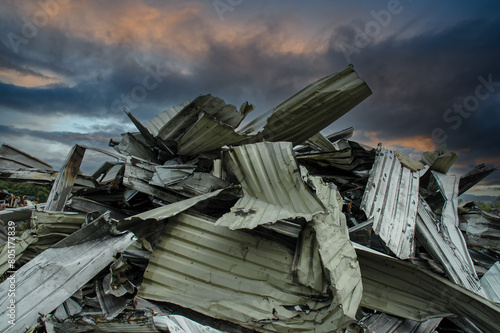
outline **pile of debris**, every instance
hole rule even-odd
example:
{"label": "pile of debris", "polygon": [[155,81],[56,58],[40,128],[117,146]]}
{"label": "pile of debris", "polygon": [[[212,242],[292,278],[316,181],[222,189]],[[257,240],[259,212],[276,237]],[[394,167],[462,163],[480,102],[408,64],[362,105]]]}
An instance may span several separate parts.
{"label": "pile of debris", "polygon": [[31,199],[24,196],[18,196],[3,189],[0,189],[0,211],[1,211],[8,208],[16,208],[35,204],[35,201],[29,200]]}
{"label": "pile of debris", "polygon": [[[242,122],[254,106],[246,102],[238,109],[208,94],[169,109],[144,124],[125,110],[139,132],[123,134],[120,141],[109,141],[118,153],[77,145],[73,147],[59,173],[44,162],[18,150],[9,150],[8,156],[0,154],[0,178],[53,186],[46,204],[0,211],[1,257],[0,268],[7,280],[0,285],[0,331],[5,332],[158,332],[268,332],[434,332],[442,321],[470,332],[500,332],[500,267],[499,218],[477,210],[472,204],[459,206],[457,197],[496,169],[479,166],[461,178],[446,174],[457,156],[441,149],[423,154],[420,162],[399,151],[368,147],[350,140],[352,128],[325,137],[320,132],[372,93],[351,67],[313,83],[257,119],[242,126]],[[88,177],[78,171],[87,149],[94,149],[113,158]]]}

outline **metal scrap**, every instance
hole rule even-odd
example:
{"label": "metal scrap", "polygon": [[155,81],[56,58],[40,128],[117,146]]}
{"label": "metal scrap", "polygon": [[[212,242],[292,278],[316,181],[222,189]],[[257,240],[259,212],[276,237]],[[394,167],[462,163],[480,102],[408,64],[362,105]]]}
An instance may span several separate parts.
{"label": "metal scrap", "polygon": [[[73,146],[59,172],[40,159],[7,145],[0,146],[0,179],[28,182],[52,186],[48,202],[21,208],[8,208],[0,212],[0,273],[5,273],[0,293],[7,296],[14,284],[16,297],[4,297],[0,302],[0,330],[4,332],[221,332],[317,332],[430,333],[440,329],[442,317],[458,331],[495,333],[500,331],[500,306],[489,299],[498,302],[498,270],[500,258],[499,216],[479,210],[473,203],[457,204],[458,197],[497,168],[481,165],[460,178],[447,174],[458,155],[446,152],[446,146],[422,154],[420,162],[401,151],[369,147],[352,140],[353,127],[329,135],[319,132],[371,95],[371,91],[350,65],[342,71],[316,81],[253,121],[242,122],[255,107],[246,101],[239,109],[208,93],[167,109],[149,121],[124,110],[138,131],[123,133],[121,139],[108,142],[118,153],[80,145]],[[103,164],[88,176],[80,173],[80,164],[88,148],[104,154]],[[8,306],[14,301],[16,312],[12,323]]]}

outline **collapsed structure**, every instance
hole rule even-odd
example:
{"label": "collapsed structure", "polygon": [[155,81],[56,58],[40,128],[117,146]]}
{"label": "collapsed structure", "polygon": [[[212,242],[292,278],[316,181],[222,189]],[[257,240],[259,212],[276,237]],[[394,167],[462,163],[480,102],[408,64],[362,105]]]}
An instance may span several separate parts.
{"label": "collapsed structure", "polygon": [[[118,154],[76,144],[59,172],[35,157],[7,146],[0,155],[0,178],[53,185],[48,200],[43,204],[2,211],[0,273],[11,277],[0,285],[0,294],[7,295],[14,284],[16,298],[4,297],[0,302],[0,331],[19,332],[39,327],[49,332],[213,332],[219,331],[306,332],[434,332],[444,317],[470,332],[499,332],[500,324],[498,260],[500,255],[499,217],[476,210],[473,205],[458,207],[458,196],[495,170],[482,165],[460,178],[446,174],[457,156],[444,151],[426,152],[419,162],[399,151],[368,147],[350,140],[352,128],[325,137],[319,132],[356,106],[372,93],[351,67],[313,83],[251,123],[241,124],[254,105],[245,102],[240,109],[208,94],[169,109],[144,124],[125,110],[139,132],[122,134],[121,141],[109,141]],[[87,149],[95,149],[113,158],[88,177],[78,171]]]}

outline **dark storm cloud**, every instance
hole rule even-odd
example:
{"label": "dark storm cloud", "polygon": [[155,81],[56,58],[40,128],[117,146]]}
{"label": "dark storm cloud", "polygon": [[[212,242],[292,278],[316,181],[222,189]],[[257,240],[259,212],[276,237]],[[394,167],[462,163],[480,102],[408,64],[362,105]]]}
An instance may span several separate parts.
{"label": "dark storm cloud", "polygon": [[[59,142],[78,142],[78,138],[102,144],[100,137],[118,137],[121,124],[131,125],[121,109],[125,106],[142,121],[147,121],[168,107],[208,92],[238,106],[247,100],[257,106],[254,116],[267,111],[315,80],[343,69],[348,64],[344,55],[339,49],[339,43],[352,43],[356,33],[353,27],[363,27],[366,22],[356,18],[348,24],[336,27],[326,51],[316,48],[291,22],[289,14],[301,15],[298,7],[283,14],[278,11],[261,13],[246,19],[256,31],[237,38],[225,38],[232,30],[231,19],[244,17],[244,6],[227,16],[227,25],[216,23],[217,16],[209,2],[198,15],[187,14],[172,27],[163,25],[151,45],[143,44],[149,38],[148,31],[140,34],[141,26],[135,22],[136,17],[127,17],[131,22],[131,32],[138,30],[137,35],[95,37],[51,25],[44,27],[16,52],[5,40],[5,34],[0,34],[0,67],[27,76],[43,79],[58,78],[57,82],[41,87],[27,87],[0,82],[0,112],[20,112],[24,116],[31,114],[61,114],[90,117],[110,117],[120,123],[112,128],[73,127],[78,133],[31,131],[6,126],[0,127],[0,135],[27,135]],[[377,132],[382,140],[396,141],[412,137],[430,137],[434,128],[442,128],[448,137],[445,143],[462,156],[459,161],[464,170],[491,156],[500,156],[500,146],[497,131],[500,121],[498,110],[500,87],[458,126],[443,119],[444,113],[456,103],[462,103],[467,96],[474,95],[480,77],[500,82],[500,24],[499,20],[476,18],[472,12],[468,20],[450,20],[445,24],[435,20],[423,30],[414,27],[429,15],[429,11],[412,18],[408,10],[392,21],[403,26],[392,36],[382,36],[351,56],[355,69],[375,93],[333,125],[339,129],[353,125],[360,133]],[[6,11],[0,14],[3,31],[21,34],[22,20]],[[148,4],[163,15],[172,10],[170,6],[153,2],[135,2],[125,1],[117,11],[140,4]],[[280,49],[282,40],[305,44],[301,53]],[[96,3],[91,6],[109,10],[110,4]],[[413,29],[413,34],[401,36]],[[500,184],[500,178],[492,183]]]}
{"label": "dark storm cloud", "polygon": [[113,131],[107,130],[82,133],[58,131],[50,132],[12,127],[13,126],[0,125],[0,136],[4,139],[10,139],[18,137],[27,136],[32,138],[60,142],[68,145],[81,144],[90,144],[101,147],[106,146],[111,138],[119,138],[121,131],[116,131],[116,128],[113,128]]}
{"label": "dark storm cloud", "polygon": [[[443,113],[455,103],[463,101],[464,97],[472,94],[479,83],[477,76],[486,77],[491,74],[500,81],[500,65],[497,60],[500,55],[500,45],[497,41],[500,36],[500,21],[465,21],[443,30],[434,32],[430,30],[418,36],[408,39],[399,40],[397,35],[375,44],[371,44],[352,56],[353,64],[360,75],[366,80],[375,94],[362,106],[365,113],[370,112],[371,117],[359,117],[359,124],[366,129],[386,132],[394,135],[404,129],[408,135],[424,134],[429,135],[431,130],[435,127],[447,125],[443,119]],[[332,35],[330,56],[334,62],[345,61],[344,54],[334,48],[338,39],[344,40],[349,27],[344,27]],[[393,117],[398,117],[397,121],[393,121]]]}

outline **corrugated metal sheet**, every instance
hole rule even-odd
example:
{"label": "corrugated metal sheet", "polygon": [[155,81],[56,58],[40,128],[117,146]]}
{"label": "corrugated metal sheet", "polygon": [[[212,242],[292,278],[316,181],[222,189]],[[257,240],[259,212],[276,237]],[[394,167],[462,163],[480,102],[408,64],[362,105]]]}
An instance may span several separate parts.
{"label": "corrugated metal sheet", "polygon": [[61,239],[74,232],[80,229],[86,221],[86,214],[74,212],[60,212],[56,213],[52,212],[37,211],[33,211],[30,220],[30,227],[36,232],[37,236],[43,236],[51,234],[55,234],[60,235]]}
{"label": "corrugated metal sheet", "polygon": [[362,297],[362,292],[361,275],[355,251],[349,239],[349,234],[346,222],[346,218],[342,212],[343,200],[340,194],[335,187],[324,183],[320,177],[314,177],[308,176],[308,180],[315,190],[318,197],[327,209],[327,213],[316,214],[313,218],[311,222],[314,229],[323,267],[327,271],[330,278],[330,287],[336,291],[334,304],[341,306],[346,316],[354,319]]}
{"label": "corrugated metal sheet", "polygon": [[474,272],[474,264],[471,258],[463,235],[459,228],[458,207],[458,194],[459,178],[455,175],[445,175],[439,172],[431,171],[432,174],[435,178],[442,194],[445,200],[441,215],[441,221],[443,225],[442,231],[446,238],[450,240],[453,245],[459,252],[463,258],[463,262],[468,265],[471,272]]}
{"label": "corrugated metal sheet", "polygon": [[466,174],[460,177],[459,188],[459,196],[464,193],[482,180],[493,172],[500,169],[500,167],[495,167],[489,168],[484,164],[480,164]]}
{"label": "corrugated metal sheet", "polygon": [[294,281],[291,272],[294,255],[294,250],[278,242],[269,240],[240,231],[232,231],[227,228],[214,226],[214,221],[209,218],[182,213],[170,219],[165,233],[156,247],[144,276],[144,280],[138,295],[143,298],[174,303],[217,319],[227,320],[245,327],[262,331],[303,331],[330,332],[336,329],[339,324],[351,319],[344,317],[342,306],[332,307],[332,299]]}
{"label": "corrugated metal sheet", "polygon": [[[20,167],[25,167],[38,169],[45,170],[52,170],[53,167],[49,164],[43,161],[20,150],[9,145],[3,144],[0,147],[0,160],[4,160],[7,162],[12,162],[16,164]],[[3,163],[0,163],[0,167],[2,167]]]}
{"label": "corrugated metal sheet", "polygon": [[165,124],[158,133],[158,138],[165,140],[178,140],[185,132],[189,128],[198,121],[198,115],[202,112],[206,113],[217,120],[226,124],[234,128],[236,128],[244,118],[253,108],[249,107],[244,103],[240,112],[236,108],[234,105],[227,104],[221,99],[208,94],[200,96],[187,105]]}
{"label": "corrugated metal sheet", "polygon": [[161,187],[171,185],[188,178],[192,175],[196,168],[196,165],[164,165],[162,166],[155,166],[155,172],[150,182],[148,182],[152,185],[161,186]]}
{"label": "corrugated metal sheet", "polygon": [[396,316],[413,320],[420,321],[441,317],[458,315],[469,319],[476,325],[485,332],[496,333],[500,331],[500,307],[489,300],[466,289],[446,279],[410,263],[391,257],[379,254],[372,250],[368,251],[356,247],[358,259],[360,265],[363,287],[363,293],[362,306]]}
{"label": "corrugated metal sheet", "polygon": [[378,153],[369,178],[360,207],[365,211],[367,218],[374,218],[373,229],[395,255],[402,259],[407,259],[414,256],[415,247],[414,238],[419,192],[419,178],[416,173],[403,166],[392,150],[381,149]]}
{"label": "corrugated metal sheet", "polygon": [[226,159],[230,168],[243,187],[244,196],[231,208],[231,212],[224,215],[217,221],[217,225],[227,226],[232,229],[246,228],[251,229],[261,224],[272,223],[278,220],[300,217],[311,220],[313,215],[324,211],[324,207],[320,201],[305,185],[301,177],[300,172],[293,153],[291,142],[273,142],[271,143],[259,143],[235,147],[227,152]]}
{"label": "corrugated metal sheet", "polygon": [[232,145],[237,144],[247,139],[250,136],[236,133],[233,127],[215,119],[209,116],[207,113],[203,112],[197,122],[186,131],[178,141],[178,149],[177,153],[180,155],[189,155],[193,156],[205,152],[214,150],[226,145]]}
{"label": "corrugated metal sheet", "polygon": [[[303,143],[308,139],[328,126],[361,102],[372,93],[364,81],[360,79],[354,70],[351,64],[345,69],[338,73],[325,77],[306,87],[276,107],[268,118],[263,130],[249,140],[249,143],[261,141],[290,141],[295,145]],[[240,131],[247,133],[255,129],[254,122]]]}
{"label": "corrugated metal sheet", "polygon": [[[47,314],[54,310],[111,262],[112,262],[117,251],[123,251],[135,241],[134,235],[128,232],[118,236],[111,236],[110,231],[111,226],[103,219],[99,219],[69,236],[51,248],[45,251],[15,272],[16,326],[8,324],[9,317],[7,315],[10,298],[4,296],[0,301],[0,332],[20,332],[33,326],[39,317],[39,313]],[[0,284],[0,294],[5,295],[9,294],[10,281],[8,280]]]}
{"label": "corrugated metal sheet", "polygon": [[30,221],[30,230],[35,241],[25,250],[19,262],[26,262],[32,259],[58,242],[81,228],[86,221],[86,214],[70,212],[58,212],[58,213],[38,211],[33,211]]}
{"label": "corrugated metal sheet", "polygon": [[420,198],[418,206],[418,210],[416,228],[416,237],[434,259],[443,265],[443,267],[450,279],[452,281],[474,292],[487,297],[477,277],[475,270],[471,269],[459,251],[447,236],[443,232],[442,224],[438,222],[436,217],[426,202]]}
{"label": "corrugated metal sheet", "polygon": [[305,143],[307,145],[318,151],[332,151],[336,150],[335,146],[325,137],[320,133],[318,133],[308,139]]}
{"label": "corrugated metal sheet", "polygon": [[79,317],[70,321],[59,322],[54,319],[50,315],[43,318],[48,333],[70,332],[73,333],[118,333],[142,333],[146,332],[150,333],[157,332],[162,332],[156,328],[152,318],[141,313],[134,313],[134,315],[123,318],[116,318],[108,322],[103,315],[99,316],[91,316],[87,315],[83,317]]}
{"label": "corrugated metal sheet", "polygon": [[[482,247],[487,249],[496,250],[500,249],[500,220],[492,215],[481,211],[473,211],[460,215],[460,224],[465,226],[467,245],[470,247]],[[0,218],[2,218],[1,214]]]}
{"label": "corrugated metal sheet", "polygon": [[121,140],[118,145],[115,143],[111,144],[115,150],[122,154],[129,156],[135,156],[135,157],[150,161],[156,161],[156,154],[152,150],[148,148],[148,145],[142,134],[138,133],[124,133]]}
{"label": "corrugated metal sheet", "polygon": [[158,220],[162,220],[171,217],[180,213],[190,208],[198,203],[208,199],[216,196],[220,193],[226,189],[221,189],[216,191],[203,195],[191,198],[160,207],[139,214],[123,219],[126,221],[133,221],[153,219]]}
{"label": "corrugated metal sheet", "polygon": [[442,320],[441,318],[431,319],[422,323],[402,318],[392,316],[382,313],[374,313],[368,318],[362,321],[361,325],[364,329],[366,333],[434,333],[436,328]]}
{"label": "corrugated metal sheet", "polygon": [[157,136],[162,130],[165,125],[177,114],[186,106],[192,101],[187,100],[179,105],[175,106],[168,109],[162,113],[158,115],[150,121],[143,124],[149,131],[152,135]]}
{"label": "corrugated metal sheet", "polygon": [[179,182],[173,185],[165,186],[166,189],[171,190],[179,194],[181,194],[187,197],[191,197],[206,194],[215,190],[227,187],[231,184],[230,183],[220,178],[216,177],[209,173],[203,172],[194,172],[192,176],[185,180]]}
{"label": "corrugated metal sheet", "polygon": [[429,165],[431,170],[434,170],[446,174],[454,163],[455,163],[459,156],[456,153],[452,152],[445,153],[446,147],[440,147],[437,151],[433,152],[424,152],[422,155],[422,160],[425,164]]}
{"label": "corrugated metal sheet", "polygon": [[500,262],[496,262],[487,272],[481,279],[480,281],[483,287],[486,292],[495,303],[500,304]]}
{"label": "corrugated metal sheet", "polygon": [[25,230],[21,235],[14,238],[14,247],[12,247],[12,243],[10,249],[7,242],[1,245],[0,246],[0,274],[4,275],[3,274],[14,267],[9,263],[8,251],[14,249],[15,251],[15,261],[17,262],[23,256],[24,252],[31,244],[35,243],[37,239],[31,235],[30,230]]}
{"label": "corrugated metal sheet", "polygon": [[332,151],[322,152],[310,152],[302,153],[297,156],[297,159],[303,163],[314,163],[323,166],[327,165],[330,167],[334,167],[343,170],[355,171],[362,170],[367,170],[371,169],[375,158],[375,149],[373,148],[364,147],[354,142],[342,139],[333,143],[334,148]]}

